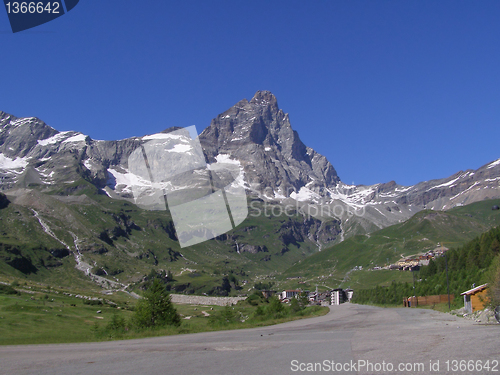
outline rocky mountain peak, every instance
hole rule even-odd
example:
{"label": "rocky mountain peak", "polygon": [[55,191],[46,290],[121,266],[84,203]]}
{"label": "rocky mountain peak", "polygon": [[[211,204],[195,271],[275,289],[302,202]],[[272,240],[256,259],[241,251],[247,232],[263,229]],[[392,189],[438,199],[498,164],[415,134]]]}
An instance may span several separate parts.
{"label": "rocky mountain peak", "polygon": [[200,140],[209,162],[214,162],[219,155],[225,154],[230,155],[232,159],[239,161],[244,170],[248,187],[261,193],[268,189],[267,195],[272,198],[278,196],[288,196],[306,186],[313,190],[335,185],[339,180],[333,166],[321,155],[304,145],[296,132],[292,129],[288,115],[279,109],[276,97],[270,91],[258,91],[250,101],[242,100],[212,120],[211,125],[204,130],[200,136]]}
{"label": "rocky mountain peak", "polygon": [[264,106],[268,106],[277,111],[279,109],[276,97],[269,91],[257,91],[254,96],[250,101],[249,103]]}
{"label": "rocky mountain peak", "polygon": [[6,156],[11,157],[25,157],[37,144],[39,140],[51,137],[59,132],[49,126],[39,119],[35,117],[19,118],[4,112],[0,111],[0,152]]}

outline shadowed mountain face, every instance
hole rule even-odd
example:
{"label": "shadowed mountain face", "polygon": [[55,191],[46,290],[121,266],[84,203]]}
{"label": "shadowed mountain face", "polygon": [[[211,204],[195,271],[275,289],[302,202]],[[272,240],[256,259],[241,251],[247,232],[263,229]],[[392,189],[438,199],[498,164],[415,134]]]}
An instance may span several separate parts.
{"label": "shadowed mountain face", "polygon": [[[342,235],[370,232],[407,219],[419,211],[425,209],[445,210],[485,199],[500,198],[500,160],[489,163],[475,171],[468,170],[443,179],[422,182],[413,186],[401,186],[394,182],[364,186],[347,185],[340,180],[334,168],[325,157],[303,144],[298,135],[291,127],[289,116],[280,109],[274,94],[259,90],[250,101],[244,99],[215,118],[199,137],[207,163],[232,163],[245,177],[237,183],[259,198],[272,203],[304,205],[327,208],[312,216],[333,217],[342,221]],[[0,190],[35,187],[42,192],[54,192],[70,195],[79,190],[78,180],[86,180],[113,198],[133,199],[133,192],[143,181],[128,167],[128,157],[138,148],[147,142],[164,138],[161,134],[130,138],[118,141],[98,141],[76,131],[59,132],[36,118],[18,118],[0,111]],[[183,152],[181,147],[175,152]]]}

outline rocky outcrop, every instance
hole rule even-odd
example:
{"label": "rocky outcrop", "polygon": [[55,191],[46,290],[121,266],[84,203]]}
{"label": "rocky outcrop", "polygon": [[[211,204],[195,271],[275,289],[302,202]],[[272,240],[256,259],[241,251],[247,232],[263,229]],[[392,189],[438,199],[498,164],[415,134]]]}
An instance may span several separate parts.
{"label": "rocky outcrop", "polygon": [[266,246],[245,244],[239,244],[234,246],[237,248],[240,253],[247,252],[252,254],[256,254],[260,252],[268,252],[268,250]]}
{"label": "rocky outcrop", "polygon": [[8,206],[9,202],[9,201],[4,193],[0,193],[0,209],[6,208]]}

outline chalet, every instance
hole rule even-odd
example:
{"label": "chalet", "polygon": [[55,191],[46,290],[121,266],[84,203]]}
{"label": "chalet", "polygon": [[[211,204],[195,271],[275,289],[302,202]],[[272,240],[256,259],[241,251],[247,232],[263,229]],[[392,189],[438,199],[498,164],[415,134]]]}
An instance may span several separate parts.
{"label": "chalet", "polygon": [[484,309],[484,307],[488,304],[489,300],[488,296],[486,295],[488,284],[484,284],[477,287],[471,289],[460,294],[464,297],[464,303],[465,311],[470,314],[475,311]]}
{"label": "chalet", "polygon": [[415,270],[419,265],[419,260],[413,259],[404,259],[406,260],[401,260],[396,263],[397,267],[398,265],[399,270]]}
{"label": "chalet", "polygon": [[331,302],[330,301],[331,296],[330,292],[322,292],[318,294],[317,298],[317,302],[319,302],[322,306],[326,306],[330,305]]}
{"label": "chalet", "polygon": [[308,298],[309,302],[316,302],[318,298],[318,294],[320,294],[316,291],[314,292],[309,292],[308,294]]}

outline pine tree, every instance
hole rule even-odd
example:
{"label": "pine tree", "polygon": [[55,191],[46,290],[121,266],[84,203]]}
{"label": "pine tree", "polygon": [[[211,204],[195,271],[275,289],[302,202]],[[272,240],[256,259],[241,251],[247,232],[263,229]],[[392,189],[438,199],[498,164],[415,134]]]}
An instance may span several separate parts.
{"label": "pine tree", "polygon": [[162,327],[166,325],[180,326],[181,321],[180,317],[172,303],[170,296],[166,289],[164,284],[158,279],[154,279],[148,289],[145,291],[144,296],[136,305],[134,319],[136,325],[140,327]]}

